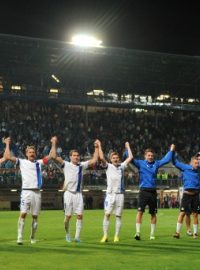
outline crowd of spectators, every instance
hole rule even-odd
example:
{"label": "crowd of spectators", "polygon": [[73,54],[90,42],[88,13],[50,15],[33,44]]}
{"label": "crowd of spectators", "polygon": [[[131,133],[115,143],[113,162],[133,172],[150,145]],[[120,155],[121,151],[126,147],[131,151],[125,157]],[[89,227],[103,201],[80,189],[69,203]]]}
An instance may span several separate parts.
{"label": "crowd of spectators", "polygon": [[[24,157],[25,147],[28,145],[35,145],[37,150],[37,156],[40,158],[48,154],[50,149],[50,139],[52,135],[57,135],[59,142],[57,153],[67,160],[70,149],[79,149],[82,159],[87,159],[93,154],[93,143],[96,138],[102,140],[103,149],[107,157],[112,150],[119,152],[122,155],[124,148],[124,142],[129,141],[134,155],[138,158],[143,158],[144,148],[151,147],[156,151],[156,158],[161,158],[168,150],[171,143],[175,143],[180,158],[185,162],[189,162],[191,156],[199,151],[200,139],[200,117],[198,112],[170,111],[153,111],[155,110],[137,112],[136,110],[126,109],[92,108],[73,106],[58,104],[12,101],[2,101],[0,108],[0,137],[10,136],[12,140],[11,149],[16,156]],[[53,179],[56,172],[56,168],[50,168],[43,174]],[[2,155],[4,146],[1,139],[0,146],[0,155]],[[12,167],[12,163],[8,162],[4,165],[7,168]],[[90,176],[96,178],[96,173]]]}

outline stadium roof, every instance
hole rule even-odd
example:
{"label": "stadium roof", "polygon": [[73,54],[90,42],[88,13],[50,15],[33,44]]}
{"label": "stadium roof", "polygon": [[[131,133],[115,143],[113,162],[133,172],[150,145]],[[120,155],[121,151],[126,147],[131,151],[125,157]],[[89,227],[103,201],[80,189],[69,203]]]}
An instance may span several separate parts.
{"label": "stadium roof", "polygon": [[[113,93],[141,95],[149,95],[156,97],[162,94],[167,94],[178,97],[200,98],[200,57],[149,52],[118,48],[85,48],[77,47],[71,44],[57,41],[0,34],[0,79],[7,94],[12,84],[23,85],[30,96],[36,91],[44,92],[51,88],[60,87],[63,94],[85,95],[89,91],[96,89],[102,89],[109,93]],[[53,73],[59,80],[57,83],[52,77]]]}

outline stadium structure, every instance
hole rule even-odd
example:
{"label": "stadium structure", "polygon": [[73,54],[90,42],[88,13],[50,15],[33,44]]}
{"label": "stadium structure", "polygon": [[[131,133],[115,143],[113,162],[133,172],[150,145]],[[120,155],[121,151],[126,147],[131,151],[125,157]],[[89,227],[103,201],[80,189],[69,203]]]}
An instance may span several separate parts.
{"label": "stadium structure", "polygon": [[[2,104],[11,104],[16,101],[24,103],[50,104],[55,107],[61,104],[74,108],[78,107],[83,109],[86,128],[88,124],[88,113],[92,111],[105,110],[117,111],[122,110],[144,112],[159,112],[163,114],[174,112],[198,113],[200,100],[200,57],[151,52],[118,48],[104,47],[96,48],[78,47],[66,42],[0,34],[0,99]],[[1,168],[0,193],[0,209],[17,209],[19,202],[20,184],[14,180],[18,174],[15,169]],[[59,187],[58,182],[44,186],[43,207],[51,209],[60,208],[62,204],[62,193],[57,191]],[[101,184],[91,185],[85,185],[84,189],[86,198],[90,194],[94,199],[94,207],[101,207],[104,194],[102,192],[105,188],[105,183],[100,180]],[[162,192],[161,197],[165,191],[175,196],[180,185],[180,180],[163,182],[164,178],[158,181],[158,187]],[[126,207],[134,207],[137,196],[138,181],[126,185]],[[166,167],[165,172],[170,173],[175,170],[171,165]],[[5,181],[5,174],[12,180]],[[4,118],[1,114],[1,122],[4,122]],[[1,128],[2,134],[6,131]]]}

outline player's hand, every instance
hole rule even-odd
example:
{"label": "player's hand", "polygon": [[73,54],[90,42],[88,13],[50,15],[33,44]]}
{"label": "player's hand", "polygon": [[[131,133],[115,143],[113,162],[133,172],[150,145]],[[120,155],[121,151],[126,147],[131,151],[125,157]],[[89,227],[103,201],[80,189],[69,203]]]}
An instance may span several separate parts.
{"label": "player's hand", "polygon": [[171,144],[170,149],[170,151],[175,151],[175,145],[173,144]]}
{"label": "player's hand", "polygon": [[126,149],[130,148],[130,146],[129,142],[127,142],[126,141],[125,146]]}
{"label": "player's hand", "polygon": [[2,141],[6,144],[10,144],[11,142],[11,138],[9,137],[6,138]]}
{"label": "player's hand", "polygon": [[58,140],[57,141],[57,136],[53,136],[51,139],[51,143],[56,144]]}
{"label": "player's hand", "polygon": [[97,148],[101,147],[101,143],[98,139],[96,140],[95,140],[94,144],[95,148]]}

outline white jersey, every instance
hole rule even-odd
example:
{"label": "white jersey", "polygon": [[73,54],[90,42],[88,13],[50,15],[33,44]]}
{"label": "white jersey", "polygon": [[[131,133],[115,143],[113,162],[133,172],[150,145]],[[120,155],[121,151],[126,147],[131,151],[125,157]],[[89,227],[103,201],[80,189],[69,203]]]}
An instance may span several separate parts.
{"label": "white jersey", "polygon": [[38,189],[40,188],[42,184],[42,180],[41,165],[43,164],[43,160],[37,160],[32,162],[32,161],[25,159],[17,159],[16,164],[17,165],[19,166],[21,172],[22,182],[22,189]]}
{"label": "white jersey", "polygon": [[88,168],[89,162],[90,161],[80,162],[80,164],[76,165],[71,162],[64,161],[64,162],[62,165],[63,170],[65,178],[63,188],[65,191],[67,190],[71,192],[81,192],[81,187],[83,175],[83,170],[87,168]]}
{"label": "white jersey", "polygon": [[119,166],[114,166],[113,164],[109,163],[107,163],[106,173],[107,179],[107,193],[123,193],[124,191],[124,171],[126,167],[126,162],[122,162]]}

